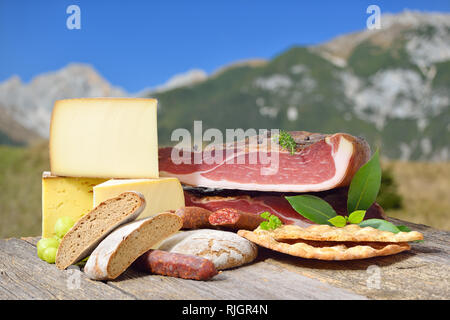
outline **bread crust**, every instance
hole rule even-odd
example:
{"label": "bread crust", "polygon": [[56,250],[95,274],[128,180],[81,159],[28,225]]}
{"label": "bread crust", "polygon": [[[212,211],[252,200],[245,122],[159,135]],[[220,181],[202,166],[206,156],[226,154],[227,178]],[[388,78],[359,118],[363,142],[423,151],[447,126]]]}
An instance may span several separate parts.
{"label": "bread crust", "polygon": [[257,246],[251,242],[238,236],[235,232],[207,229],[199,229],[197,230],[185,231],[178,233],[162,242],[158,249],[175,253],[190,254],[206,258],[212,261],[218,270],[222,270],[237,267],[251,262],[257,257]]}
{"label": "bread crust", "polygon": [[95,280],[111,280],[116,278],[123,272],[138,258],[153,247],[157,243],[181,229],[183,223],[181,218],[173,213],[165,212],[155,216],[131,222],[120,227],[115,230],[104,239],[95,249],[90,256],[83,270],[89,278]]}

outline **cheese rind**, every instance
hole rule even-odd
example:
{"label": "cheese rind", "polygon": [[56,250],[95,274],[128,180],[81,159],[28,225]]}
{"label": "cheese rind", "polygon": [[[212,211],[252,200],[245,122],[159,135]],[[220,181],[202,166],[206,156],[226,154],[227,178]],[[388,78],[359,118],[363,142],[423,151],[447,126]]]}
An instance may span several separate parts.
{"label": "cheese rind", "polygon": [[51,175],[50,172],[44,172],[42,178],[42,238],[54,237],[54,226],[58,218],[65,216],[71,217],[74,221],[78,221],[81,217],[92,210],[93,194],[93,187],[98,184],[105,182],[105,179],[88,178],[60,177]]}
{"label": "cheese rind", "polygon": [[94,198],[93,207],[108,199],[115,197],[120,194],[127,191],[136,191],[141,193],[144,195],[146,202],[146,208],[138,218],[139,219],[153,216],[159,213],[171,210],[176,210],[185,205],[184,193],[180,181],[176,178],[170,178],[148,179],[113,179],[97,185],[93,188]]}
{"label": "cheese rind", "polygon": [[52,174],[62,176],[108,178],[158,178],[157,101],[153,99],[113,98],[89,98],[85,99],[69,99],[56,101],[52,114],[49,145],[50,153],[50,164]]}

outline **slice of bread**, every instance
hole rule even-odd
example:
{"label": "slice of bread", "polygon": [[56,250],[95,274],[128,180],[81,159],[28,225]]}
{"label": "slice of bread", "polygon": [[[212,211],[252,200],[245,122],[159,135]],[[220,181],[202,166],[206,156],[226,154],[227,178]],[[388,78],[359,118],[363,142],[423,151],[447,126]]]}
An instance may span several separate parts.
{"label": "slice of bread", "polygon": [[183,225],[182,219],[178,215],[169,212],[165,212],[154,216],[129,223],[120,227],[115,230],[104,239],[91,254],[83,270],[91,280],[107,280],[114,279],[124,272],[136,259],[149,250],[157,243],[177,232]]}
{"label": "slice of bread", "polygon": [[258,249],[256,245],[250,241],[238,235],[234,232],[208,229],[200,229],[196,230],[184,231],[165,239],[157,249],[174,253],[187,254],[198,256],[211,260],[215,266],[217,270],[223,270],[237,267],[251,262],[257,257]]}
{"label": "slice of bread", "polygon": [[81,218],[66,234],[61,241],[56,256],[55,264],[60,269],[64,269],[77,262],[89,255],[95,248],[112,230],[125,223],[135,220],[144,209],[146,203],[143,195],[137,192],[124,192],[118,196],[107,200],[101,203],[91,211]]}

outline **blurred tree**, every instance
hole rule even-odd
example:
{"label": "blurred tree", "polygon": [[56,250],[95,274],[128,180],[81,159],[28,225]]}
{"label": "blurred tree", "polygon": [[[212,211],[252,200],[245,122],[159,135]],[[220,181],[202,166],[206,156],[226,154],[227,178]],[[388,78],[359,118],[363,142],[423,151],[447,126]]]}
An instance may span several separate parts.
{"label": "blurred tree", "polygon": [[398,192],[397,187],[392,170],[389,166],[383,168],[381,184],[380,191],[377,198],[377,202],[386,210],[393,209],[401,209],[403,206],[403,200],[401,196]]}

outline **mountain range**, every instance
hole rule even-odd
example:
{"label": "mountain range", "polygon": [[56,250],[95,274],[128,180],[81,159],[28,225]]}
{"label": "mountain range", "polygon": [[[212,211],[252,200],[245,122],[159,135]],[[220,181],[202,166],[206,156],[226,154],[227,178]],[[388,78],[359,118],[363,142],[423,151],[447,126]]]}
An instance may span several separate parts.
{"label": "mountain range", "polygon": [[[84,97],[122,97],[128,95],[125,91],[119,88],[112,86],[89,65],[85,64],[70,64],[62,69],[57,71],[45,73],[33,78],[30,83],[23,83],[18,76],[14,76],[0,84],[0,110],[11,119],[32,132],[39,137],[48,137],[49,126],[51,113],[54,103],[57,99]],[[8,135],[13,141],[22,142],[27,142],[35,137],[29,136],[25,139],[18,139],[16,133],[2,126],[0,129],[4,135]]]}
{"label": "mountain range", "polygon": [[30,83],[23,83],[16,75],[0,84],[0,143],[24,144],[38,137],[47,137],[51,110],[55,100],[63,98],[107,96],[133,96],[154,97],[158,99],[158,126],[160,143],[169,144],[172,130],[180,127],[192,130],[193,120],[203,120],[203,129],[216,128],[223,130],[227,128],[281,128],[287,130],[304,130],[318,132],[346,132],[366,138],[371,145],[380,147],[385,157],[408,160],[450,160],[450,14],[405,11],[399,14],[386,14],[381,17],[381,29],[365,30],[343,35],[322,44],[313,46],[293,46],[269,60],[259,59],[243,60],[222,68],[209,75],[201,70],[192,70],[174,77],[162,85],[133,94],[112,85],[98,74],[92,66],[81,64],[72,64],[60,70],[36,76]]}

